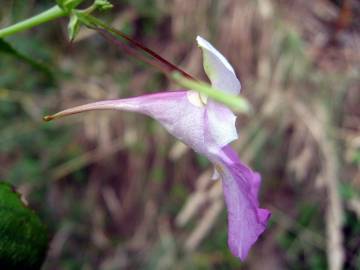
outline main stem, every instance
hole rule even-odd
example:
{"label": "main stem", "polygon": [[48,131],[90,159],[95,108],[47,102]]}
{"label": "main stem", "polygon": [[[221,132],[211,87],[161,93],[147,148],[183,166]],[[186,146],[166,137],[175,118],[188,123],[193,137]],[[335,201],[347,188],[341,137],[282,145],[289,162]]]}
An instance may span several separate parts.
{"label": "main stem", "polygon": [[24,31],[33,27],[44,23],[64,16],[67,15],[66,12],[59,7],[55,6],[35,16],[15,24],[0,30],[0,38],[4,38],[4,37],[12,35],[18,32]]}

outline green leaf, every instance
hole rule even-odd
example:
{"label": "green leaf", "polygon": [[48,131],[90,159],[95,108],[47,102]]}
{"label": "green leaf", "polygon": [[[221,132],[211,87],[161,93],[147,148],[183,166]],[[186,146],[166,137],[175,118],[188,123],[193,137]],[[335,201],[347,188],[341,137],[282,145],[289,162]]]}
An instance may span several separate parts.
{"label": "green leaf", "polygon": [[7,183],[3,182],[0,182],[0,269],[19,269],[36,270],[40,269],[45,258],[48,247],[48,235],[46,227],[41,221],[34,211],[25,206],[21,199],[19,194],[15,192],[14,188]]}
{"label": "green leaf", "polygon": [[359,194],[355,188],[351,185],[347,183],[341,183],[339,186],[339,190],[341,197],[345,199],[345,200],[349,200],[355,197],[358,197],[359,195]]}
{"label": "green leaf", "polygon": [[28,64],[34,68],[35,69],[41,72],[47,76],[51,81],[55,81],[55,79],[54,75],[50,69],[45,65],[36,61],[24,54],[18,51],[7,42],[4,40],[0,38],[0,53],[5,53],[11,55]]}

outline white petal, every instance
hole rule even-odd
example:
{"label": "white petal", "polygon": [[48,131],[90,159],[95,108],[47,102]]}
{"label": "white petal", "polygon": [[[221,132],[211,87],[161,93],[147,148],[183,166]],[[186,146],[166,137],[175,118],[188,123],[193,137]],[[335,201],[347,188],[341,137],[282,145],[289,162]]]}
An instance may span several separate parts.
{"label": "white petal", "polygon": [[189,90],[187,93],[187,97],[190,103],[198,107],[203,107],[205,106],[207,101],[207,97],[203,98],[200,93],[195,91]]}
{"label": "white petal", "polygon": [[217,169],[214,167],[213,173],[211,177],[211,180],[217,180],[221,177]]}
{"label": "white petal", "polygon": [[207,108],[206,112],[207,116],[205,125],[208,129],[205,135],[206,135],[205,139],[205,143],[214,143],[219,146],[222,147],[237,139],[238,136],[235,123],[236,121],[236,117],[232,111],[224,105],[216,103],[216,102],[209,100],[206,106]]}
{"label": "white petal", "polygon": [[224,56],[217,50],[207,41],[198,35],[197,39],[198,46],[202,49],[203,53],[203,64],[205,71],[211,82],[212,86],[221,90],[234,94],[239,94],[241,87],[240,82],[237,78],[233,68]]}

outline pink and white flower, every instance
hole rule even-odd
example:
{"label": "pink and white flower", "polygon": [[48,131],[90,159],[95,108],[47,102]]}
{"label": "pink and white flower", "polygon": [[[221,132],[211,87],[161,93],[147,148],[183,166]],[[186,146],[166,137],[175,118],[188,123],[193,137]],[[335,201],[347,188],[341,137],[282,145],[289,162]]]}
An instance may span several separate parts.
{"label": "pink and white flower", "polygon": [[[238,138],[237,131],[235,125],[236,116],[229,108],[210,99],[192,90],[185,90],[181,91],[170,91],[130,98],[101,101],[79,106],[62,111],[52,116],[51,119],[87,111],[110,109],[138,112],[150,116],[159,122],[174,136],[186,144],[198,153],[207,157],[215,166],[215,175],[221,177],[228,215],[228,244],[232,254],[244,260],[250,248],[256,241],[265,229],[271,214],[267,209],[259,208],[258,195],[261,180],[260,175],[242,163],[235,151],[231,148],[230,143]],[[232,94],[240,94],[241,85],[232,67],[223,55],[218,51],[206,40],[198,35],[197,42],[203,53],[203,63],[205,71],[210,80],[213,87]]]}

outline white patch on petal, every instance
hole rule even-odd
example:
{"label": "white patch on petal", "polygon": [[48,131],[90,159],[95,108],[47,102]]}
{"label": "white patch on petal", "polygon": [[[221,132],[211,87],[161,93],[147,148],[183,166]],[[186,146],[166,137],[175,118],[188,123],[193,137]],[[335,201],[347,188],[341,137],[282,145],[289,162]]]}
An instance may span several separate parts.
{"label": "white patch on petal", "polygon": [[216,167],[214,167],[214,169],[213,173],[211,177],[211,180],[215,180],[213,181],[218,180],[219,180],[221,176],[220,175]]}
{"label": "white patch on petal", "polygon": [[206,142],[208,143],[212,141],[216,142],[216,144],[222,147],[237,139],[238,136],[235,124],[236,120],[236,117],[230,109],[225,106],[210,100],[207,105],[207,120],[206,124],[208,129],[207,139]]}
{"label": "white patch on petal", "polygon": [[198,107],[204,107],[206,105],[207,101],[207,96],[201,94],[195,91],[190,90],[190,91],[187,92],[187,97],[190,103]]}
{"label": "white patch on petal", "polygon": [[202,102],[202,103],[206,105],[208,100],[208,96],[204,94],[200,93],[199,92],[200,99]]}

